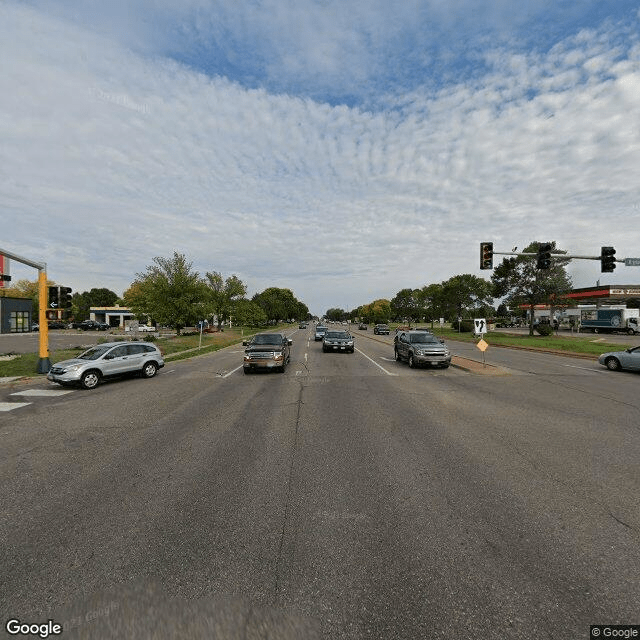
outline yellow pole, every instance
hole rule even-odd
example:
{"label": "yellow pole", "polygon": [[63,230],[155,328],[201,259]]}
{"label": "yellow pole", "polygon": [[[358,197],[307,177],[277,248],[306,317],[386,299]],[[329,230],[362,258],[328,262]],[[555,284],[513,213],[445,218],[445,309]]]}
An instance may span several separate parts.
{"label": "yellow pole", "polygon": [[46,314],[46,310],[48,306],[48,296],[46,271],[43,269],[39,269],[39,285],[38,289],[39,293],[39,358],[37,368],[37,373],[46,374],[51,367],[49,356],[48,343],[48,324]]}

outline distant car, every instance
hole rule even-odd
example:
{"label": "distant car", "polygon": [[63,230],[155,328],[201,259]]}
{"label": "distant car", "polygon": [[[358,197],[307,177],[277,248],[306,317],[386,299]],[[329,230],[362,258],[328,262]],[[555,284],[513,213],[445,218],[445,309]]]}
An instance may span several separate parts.
{"label": "distant car", "polygon": [[354,353],[354,339],[348,331],[342,331],[330,330],[325,333],[323,339],[323,352],[334,351],[342,351]]}
{"label": "distant car", "polygon": [[299,325],[299,329],[303,329],[307,328],[307,323],[305,322],[301,322]]}
{"label": "distant car", "polygon": [[164,366],[162,354],[156,346],[150,343],[140,342],[127,343],[119,342],[112,342],[95,346],[82,353],[74,358],[54,364],[47,374],[47,379],[63,386],[67,385],[78,384],[86,389],[94,389],[102,379],[133,373],[137,373],[146,378],[151,378],[155,376],[158,370]]}
{"label": "distant car", "polygon": [[406,360],[411,368],[421,365],[432,365],[447,368],[451,362],[451,352],[442,340],[430,333],[423,331],[405,331],[398,334],[394,347],[395,359],[398,361]]}
{"label": "distant car", "polygon": [[48,322],[48,328],[51,329],[66,329],[67,325],[66,323],[59,321],[52,321]]}
{"label": "distant car", "polygon": [[605,353],[599,356],[598,362],[612,371],[617,371],[623,369],[640,371],[640,346],[634,348],[630,348],[624,351],[610,352]]}
{"label": "distant car", "polygon": [[286,366],[290,360],[290,347],[292,340],[279,333],[261,333],[255,335],[249,340],[242,342],[246,347],[244,355],[243,368],[246,375],[253,369],[273,369],[284,373]]}
{"label": "distant car", "polygon": [[388,326],[384,324],[376,324],[374,328],[374,334],[379,335],[389,335],[390,331]]}
{"label": "distant car", "polygon": [[365,323],[360,323],[358,327],[359,330],[368,330],[368,325]]}
{"label": "distant car", "polygon": [[155,332],[156,328],[153,326],[143,324],[139,324],[137,328],[132,329],[129,325],[125,327],[125,332],[135,331],[142,332]]}
{"label": "distant car", "polygon": [[324,335],[328,330],[327,326],[321,325],[317,325],[315,331],[314,341],[320,341],[323,339]]}
{"label": "distant car", "polygon": [[39,331],[39,324],[37,323],[32,323],[30,330],[33,332],[35,332]]}
{"label": "distant car", "polygon": [[82,324],[82,322],[78,321],[72,321],[67,324],[67,329],[80,329]]}
{"label": "distant car", "polygon": [[95,321],[91,320],[85,320],[79,324],[79,328],[86,331],[91,330],[106,330],[109,328],[109,324]]}

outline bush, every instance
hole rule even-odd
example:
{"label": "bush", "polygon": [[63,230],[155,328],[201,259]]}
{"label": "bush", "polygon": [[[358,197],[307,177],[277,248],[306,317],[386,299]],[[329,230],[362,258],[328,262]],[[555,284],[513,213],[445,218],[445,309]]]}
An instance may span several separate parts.
{"label": "bush", "polygon": [[536,330],[540,335],[545,336],[550,336],[552,335],[554,331],[553,327],[549,324],[544,324],[540,323],[536,326]]}
{"label": "bush", "polygon": [[[473,332],[475,331],[475,327],[474,323],[468,320],[463,320],[460,324],[460,332]],[[453,328],[456,328],[457,323],[453,323]]]}

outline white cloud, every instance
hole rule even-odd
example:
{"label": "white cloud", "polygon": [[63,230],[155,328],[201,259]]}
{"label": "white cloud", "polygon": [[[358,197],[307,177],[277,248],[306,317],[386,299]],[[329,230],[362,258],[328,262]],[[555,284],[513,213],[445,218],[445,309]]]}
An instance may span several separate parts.
{"label": "white cloud", "polygon": [[[601,244],[615,244],[619,255],[634,255],[639,244],[640,162],[640,72],[637,44],[630,40],[622,51],[619,32],[608,34],[594,29],[559,44],[547,54],[496,49],[485,54],[491,72],[471,82],[385,97],[387,107],[374,113],[344,106],[332,107],[310,99],[246,89],[223,78],[210,78],[163,58],[142,56],[67,21],[10,4],[0,8],[0,56],[11,63],[0,79],[0,207],[8,218],[2,238],[7,249],[48,263],[50,277],[80,290],[105,285],[121,293],[155,256],[184,252],[198,270],[238,274],[255,291],[268,286],[288,286],[317,313],[331,306],[355,306],[379,297],[392,297],[400,288],[441,281],[457,273],[478,273],[478,242],[491,239],[504,250],[537,239],[556,239],[563,248],[597,253]],[[348,45],[322,44],[332,21],[320,22],[317,40],[307,43],[324,79],[341,72],[335,58]],[[313,18],[285,14],[288,4],[271,2],[275,22],[311,29]],[[345,42],[349,40],[348,24],[338,21]],[[583,267],[597,279],[600,265]],[[399,30],[405,16],[390,31]]]}

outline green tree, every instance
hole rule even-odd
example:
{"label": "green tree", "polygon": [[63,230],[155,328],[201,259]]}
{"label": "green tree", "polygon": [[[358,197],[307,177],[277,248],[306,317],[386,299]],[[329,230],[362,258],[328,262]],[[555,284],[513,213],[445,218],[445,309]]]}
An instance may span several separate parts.
{"label": "green tree", "polygon": [[[492,277],[495,297],[505,297],[504,302],[513,308],[525,304],[530,310],[529,336],[533,334],[534,309],[536,305],[553,303],[554,299],[559,299],[571,290],[572,284],[570,276],[566,273],[566,267],[570,260],[556,255],[552,255],[551,268],[547,270],[537,269],[535,257],[525,256],[506,258],[494,270]],[[539,242],[533,242],[525,249],[523,253],[537,253]],[[567,252],[556,249],[556,243],[552,242],[552,251],[559,255]]]}
{"label": "green tree", "polygon": [[136,279],[132,286],[125,294],[125,300],[136,315],[149,315],[161,324],[174,327],[178,334],[183,327],[193,324],[204,316],[206,299],[208,294],[207,288],[197,272],[192,271],[192,263],[188,263],[184,255],[174,252],[172,258],[154,257],[152,265],[148,266],[145,273],[136,275]]}
{"label": "green tree", "polygon": [[406,288],[399,291],[396,295],[390,302],[391,314],[397,319],[401,320],[408,319],[411,321],[419,321],[424,314],[422,300],[419,289]]}
{"label": "green tree", "polygon": [[118,302],[118,295],[114,292],[106,288],[92,288],[89,292],[74,293],[72,297],[72,306],[71,311],[72,315],[75,320],[84,320],[89,318],[91,307],[112,307]]}
{"label": "green tree", "polygon": [[216,316],[218,329],[226,319],[227,321],[231,314],[234,303],[244,297],[246,293],[246,286],[235,274],[224,280],[220,272],[206,272],[206,282],[208,289],[208,297],[207,301],[208,313]]}
{"label": "green tree", "polygon": [[477,312],[485,313],[487,308],[492,306],[493,298],[493,286],[491,282],[471,274],[463,274],[454,276],[441,284],[441,309],[451,321],[459,316],[470,317]]}
{"label": "green tree", "polygon": [[297,300],[291,290],[274,287],[269,287],[262,292],[254,295],[252,301],[259,305],[265,313],[269,321],[276,322],[282,320],[289,320],[298,318],[300,313],[308,316],[308,308]]}
{"label": "green tree", "polygon": [[430,317],[432,329],[435,317],[439,318],[444,316],[443,305],[443,286],[440,284],[432,284],[421,287],[419,297],[426,316]]}
{"label": "green tree", "polygon": [[325,316],[328,320],[335,321],[342,321],[346,316],[346,311],[340,308],[330,308],[325,312]]}
{"label": "green tree", "polygon": [[261,327],[266,325],[268,320],[266,315],[262,308],[255,302],[245,299],[235,300],[232,304],[231,314],[233,318],[234,325],[238,325],[252,327]]}

